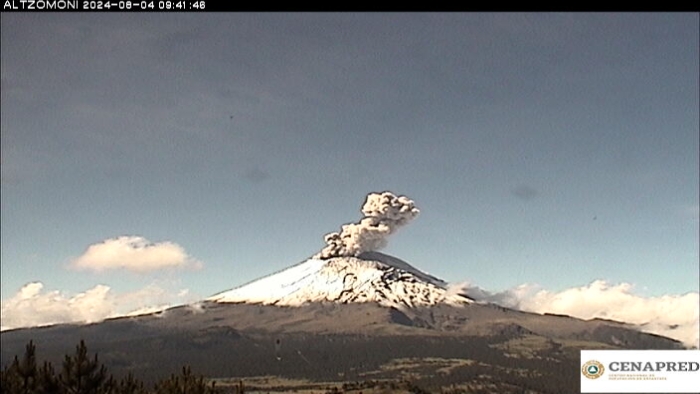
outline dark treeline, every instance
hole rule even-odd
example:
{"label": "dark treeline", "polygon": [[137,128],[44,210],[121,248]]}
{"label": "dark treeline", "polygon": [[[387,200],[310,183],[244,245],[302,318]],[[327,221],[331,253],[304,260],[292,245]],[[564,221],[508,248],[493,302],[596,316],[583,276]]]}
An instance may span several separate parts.
{"label": "dark treeline", "polygon": [[[337,337],[308,341],[288,336],[280,355],[294,360],[297,368],[291,374],[276,370],[276,363],[265,363],[275,376],[292,376],[320,382],[336,380],[341,375],[346,382],[341,386],[328,388],[328,394],[344,393],[377,392],[389,393],[393,392],[457,394],[461,393],[546,394],[573,392],[578,389],[579,381],[577,361],[563,353],[560,345],[540,349],[530,358],[510,357],[492,345],[503,342],[494,338],[492,342],[466,339],[418,341],[400,337],[361,341],[356,338]],[[163,393],[194,394],[232,393],[241,394],[245,391],[270,391],[262,387],[244,387],[242,380],[234,386],[222,381],[219,386],[194,373],[188,365],[166,378],[153,379],[146,384],[128,371],[117,372],[114,376],[99,360],[97,354],[90,355],[83,341],[55,367],[51,362],[38,360],[35,344],[31,341],[26,345],[23,357],[16,357],[0,371],[0,393],[85,394],[159,394]],[[436,364],[430,363],[396,368],[383,368],[391,359],[428,360],[435,354],[440,354]],[[440,364],[440,360],[465,360],[479,361],[461,365]],[[276,391],[284,391],[295,387],[278,387]],[[260,359],[252,358],[248,362],[261,363]],[[208,369],[199,363],[193,365],[200,369]],[[263,376],[244,373],[237,376]],[[254,370],[263,371],[265,366],[261,365]],[[297,361],[293,355],[304,356]],[[449,372],[439,372],[445,366]]]}
{"label": "dark treeline", "polygon": [[31,340],[26,346],[25,352],[22,358],[15,356],[14,360],[0,372],[0,392],[6,394],[164,394],[210,394],[218,392],[212,384],[207,384],[202,376],[195,375],[188,366],[183,367],[179,374],[173,374],[168,378],[157,382],[152,388],[148,388],[130,373],[119,380],[110,374],[105,366],[99,362],[97,354],[93,357],[89,356],[84,340],[77,345],[75,355],[66,355],[59,371],[49,362],[45,361],[39,366],[36,355],[36,347]]}

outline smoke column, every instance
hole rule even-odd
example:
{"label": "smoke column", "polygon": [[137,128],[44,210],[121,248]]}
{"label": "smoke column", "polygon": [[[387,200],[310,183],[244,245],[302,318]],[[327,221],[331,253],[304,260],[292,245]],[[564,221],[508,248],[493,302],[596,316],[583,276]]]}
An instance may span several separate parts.
{"label": "smoke column", "polygon": [[368,251],[374,251],[386,246],[388,237],[399,228],[407,224],[418,215],[419,211],[415,206],[413,201],[405,196],[397,196],[388,191],[381,193],[371,193],[367,195],[366,200],[361,210],[364,216],[359,222],[342,225],[340,232],[333,232],[325,235],[324,240],[327,245],[313,258],[327,259],[335,257],[352,257]]}

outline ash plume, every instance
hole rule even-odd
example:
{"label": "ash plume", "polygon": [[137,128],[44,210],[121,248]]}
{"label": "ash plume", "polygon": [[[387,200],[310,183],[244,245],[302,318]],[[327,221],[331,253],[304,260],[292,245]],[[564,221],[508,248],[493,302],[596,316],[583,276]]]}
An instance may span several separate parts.
{"label": "ash plume", "polygon": [[324,238],[326,245],[314,258],[325,259],[336,257],[355,257],[365,252],[378,250],[386,246],[388,237],[399,228],[407,224],[417,216],[420,211],[415,206],[413,201],[405,196],[397,196],[388,191],[368,194],[361,211],[364,216],[359,222],[342,225],[340,231],[326,234]]}

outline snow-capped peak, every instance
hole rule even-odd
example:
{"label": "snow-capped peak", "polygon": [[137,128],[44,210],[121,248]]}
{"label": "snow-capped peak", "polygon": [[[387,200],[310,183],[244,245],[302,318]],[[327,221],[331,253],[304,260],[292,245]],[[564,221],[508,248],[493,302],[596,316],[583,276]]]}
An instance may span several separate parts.
{"label": "snow-capped peak", "polygon": [[222,303],[256,303],[268,305],[297,306],[312,302],[336,302],[340,303],[363,302],[376,302],[386,306],[401,307],[411,307],[423,305],[432,305],[444,302],[452,304],[465,304],[473,302],[464,295],[447,292],[445,282],[413,267],[400,259],[377,252],[367,252],[357,257],[338,257],[325,260],[313,258],[274,274],[257,280],[237,288],[214,295],[207,300]]}

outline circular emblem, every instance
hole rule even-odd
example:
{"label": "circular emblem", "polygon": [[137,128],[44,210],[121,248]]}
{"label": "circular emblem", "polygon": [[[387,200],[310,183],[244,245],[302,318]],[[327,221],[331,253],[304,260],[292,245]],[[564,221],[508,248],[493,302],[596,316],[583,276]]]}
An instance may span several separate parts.
{"label": "circular emblem", "polygon": [[583,365],[581,370],[583,375],[590,379],[596,379],[603,375],[605,369],[602,363],[595,360],[590,360],[592,361],[588,361]]}

